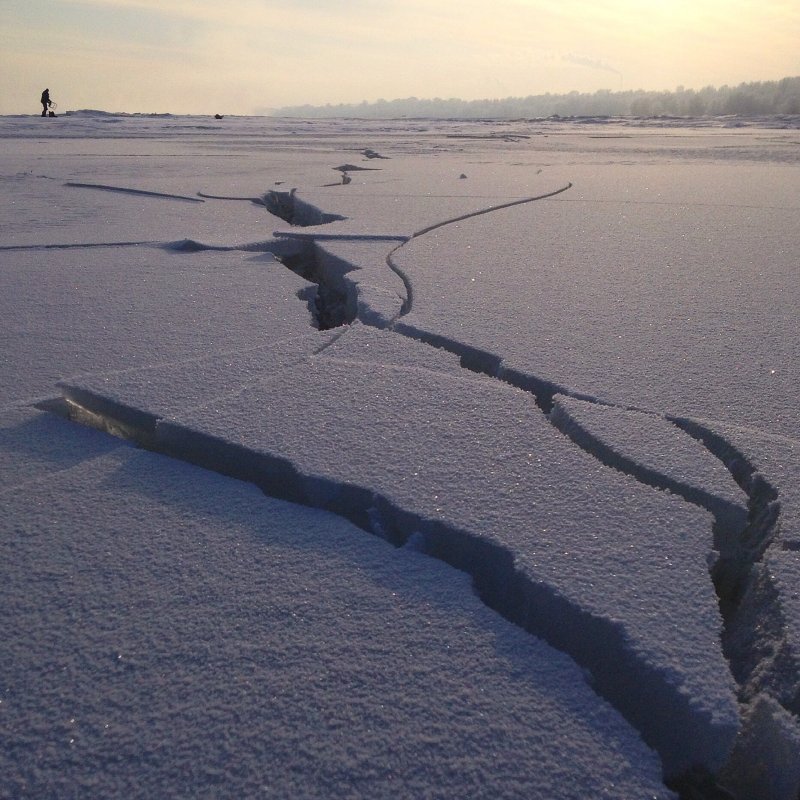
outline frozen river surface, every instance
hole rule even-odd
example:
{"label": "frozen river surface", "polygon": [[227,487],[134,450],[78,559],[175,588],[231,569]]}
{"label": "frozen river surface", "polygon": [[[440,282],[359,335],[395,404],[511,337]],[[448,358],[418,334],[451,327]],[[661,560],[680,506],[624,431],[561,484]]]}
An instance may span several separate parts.
{"label": "frozen river surface", "polygon": [[727,797],[796,800],[800,791],[800,280],[800,141],[795,120],[733,128],[727,121],[314,121],[257,118],[131,117],[82,112],[55,118],[0,118],[0,302],[4,321],[0,354],[0,615],[5,642],[0,657],[0,797],[607,798]]}

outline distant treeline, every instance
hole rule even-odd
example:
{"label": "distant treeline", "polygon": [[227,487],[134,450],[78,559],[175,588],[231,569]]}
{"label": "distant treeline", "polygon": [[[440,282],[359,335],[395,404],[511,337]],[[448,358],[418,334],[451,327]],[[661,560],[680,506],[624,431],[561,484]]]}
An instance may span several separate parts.
{"label": "distant treeline", "polygon": [[781,80],[746,83],[735,86],[707,87],[697,90],[678,88],[674,91],[652,91],[638,90],[613,92],[608,90],[586,93],[532,95],[527,97],[465,101],[458,99],[422,99],[414,97],[395,100],[319,106],[306,105],[280,108],[270,112],[274,116],[293,116],[309,118],[348,117],[370,118],[427,117],[450,118],[532,118],[584,116],[632,116],[641,117],[664,116],[695,117],[728,115],[751,116],[782,114],[800,114],[800,77],[788,77]]}

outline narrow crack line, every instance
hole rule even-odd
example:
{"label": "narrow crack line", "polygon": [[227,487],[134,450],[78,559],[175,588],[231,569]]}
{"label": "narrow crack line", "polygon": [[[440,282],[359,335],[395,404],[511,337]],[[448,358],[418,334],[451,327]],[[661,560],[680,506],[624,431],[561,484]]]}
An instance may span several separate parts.
{"label": "narrow crack line", "polygon": [[589,199],[588,198],[563,198],[562,202],[575,203],[581,203],[593,205],[632,205],[680,207],[703,208],[735,208],[763,210],[772,210],[784,212],[791,211],[800,211],[800,207],[782,206],[774,206],[763,204],[717,203],[705,203],[686,201],[622,200],[610,200],[595,198]]}
{"label": "narrow crack line", "polygon": [[400,279],[404,286],[406,296],[396,317],[390,322],[388,327],[392,327],[397,319],[409,313],[413,304],[413,287],[410,279],[403,269],[394,261],[394,254],[404,246],[407,242],[401,242],[394,247],[386,256],[386,264]]}
{"label": "narrow crack line", "polygon": [[336,233],[313,231],[274,231],[273,235],[279,238],[297,239],[302,240],[337,241],[372,241],[379,242],[381,241],[406,243],[410,238],[403,234],[353,233],[355,232],[341,233]]}
{"label": "narrow crack line", "polygon": [[[735,481],[751,498],[754,494],[752,485],[756,475],[763,477],[745,455],[721,435],[716,433],[706,425],[696,420],[676,415],[666,415],[667,419],[700,443],[720,460],[731,473]],[[778,494],[777,489],[765,481],[766,491],[770,500],[776,499]]]}
{"label": "narrow crack line", "polygon": [[[611,445],[605,443],[556,404],[549,416],[549,421],[573,443],[608,467],[633,478],[639,482],[660,491],[667,491],[681,497],[688,502],[710,512],[715,518],[715,546],[719,549],[724,546],[724,540],[740,535],[744,529],[745,522],[739,506],[698,487],[670,477],[663,473],[645,466],[624,455]],[[608,406],[622,411],[620,406]],[[651,414],[654,418],[660,415]]]}
{"label": "narrow crack line", "polygon": [[0,246],[0,251],[29,251],[57,250],[91,248],[105,248],[128,247],[151,246],[156,247],[162,245],[162,242],[154,241],[124,241],[122,242],[75,243],[45,244],[17,245],[6,245]]}
{"label": "narrow crack line", "polygon": [[[554,412],[554,397],[560,395],[621,411],[633,411],[655,417],[661,416],[658,412],[607,402],[588,394],[577,392],[523,372],[506,368],[500,356],[416,329],[401,325],[392,327],[395,332],[438,349],[443,349],[459,357],[462,368],[475,373],[485,375],[531,394],[549,422],[576,445],[608,467],[628,475],[643,484],[662,491],[667,490],[708,511],[720,522],[736,512],[736,506],[703,490],[670,478],[663,474],[647,468],[623,456],[594,437],[581,427],[583,438],[570,428],[559,414]],[[750,496],[748,489],[731,469],[728,461],[698,436],[693,436],[730,472],[738,485]],[[678,424],[674,418],[666,416],[664,420]]]}
{"label": "narrow crack line", "polygon": [[320,345],[320,346],[313,350],[312,355],[316,356],[322,353],[338,341],[348,332],[349,328],[347,325],[342,325],[330,339]]}
{"label": "narrow crack line", "polygon": [[199,198],[229,201],[239,201],[255,203],[263,206],[264,202],[263,198],[259,197],[229,196],[215,195],[199,191],[198,190],[197,195]]}
{"label": "narrow crack line", "polygon": [[413,308],[413,287],[410,278],[395,260],[396,253],[408,243],[437,229],[465,220],[515,206],[531,203],[558,195],[570,189],[573,185],[570,181],[566,186],[545,194],[515,200],[485,208],[434,224],[414,233],[409,239],[400,243],[387,254],[386,261],[387,265],[402,281],[406,290],[406,299],[399,313],[398,318],[407,315]]}
{"label": "narrow crack line", "polygon": [[0,252],[9,251],[34,251],[107,248],[146,247],[161,248],[178,252],[188,253],[206,251],[231,252],[270,252],[277,253],[284,248],[274,240],[233,245],[208,245],[190,238],[171,242],[154,240],[106,242],[38,244],[16,245],[0,245]]}
{"label": "narrow crack line", "polygon": [[128,188],[108,185],[77,182],[66,182],[63,186],[75,188],[86,188],[110,192],[166,199],[176,200],[195,203],[204,203],[202,199],[195,197]]}
{"label": "narrow crack line", "polygon": [[[377,326],[390,328],[402,317],[411,311],[413,304],[413,285],[409,276],[396,262],[395,255],[408,242],[444,226],[511,207],[530,203],[552,197],[568,190],[573,185],[570,181],[566,186],[545,194],[517,199],[485,208],[434,224],[410,236],[398,234],[378,234],[334,233],[326,231],[275,231],[273,235],[279,239],[313,243],[317,241],[390,241],[398,243],[388,253],[385,260],[387,266],[403,283],[406,295],[397,314],[387,323]],[[311,227],[345,219],[339,216],[325,213],[318,208],[298,199],[294,188],[288,191],[270,190],[260,202],[272,214],[284,220],[294,227]],[[318,271],[307,257],[304,270],[310,274]],[[353,305],[357,306],[358,287],[350,286],[347,292],[354,292]],[[321,287],[324,283],[324,275],[320,275],[318,280],[313,278]],[[375,321],[364,319],[365,324],[375,325]]]}
{"label": "narrow crack line", "polygon": [[472,218],[519,205],[523,205],[556,196],[572,188],[573,184],[569,181],[567,185],[553,191],[541,195],[523,198],[495,205],[472,212],[466,213],[457,217],[442,221],[415,232],[412,238],[420,237],[440,228]]}

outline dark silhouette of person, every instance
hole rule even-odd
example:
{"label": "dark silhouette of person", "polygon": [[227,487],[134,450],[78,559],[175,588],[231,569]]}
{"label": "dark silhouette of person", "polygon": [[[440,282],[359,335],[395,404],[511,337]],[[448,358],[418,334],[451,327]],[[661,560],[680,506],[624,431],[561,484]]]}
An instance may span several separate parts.
{"label": "dark silhouette of person", "polygon": [[47,87],[42,93],[41,98],[41,102],[43,106],[43,110],[41,116],[47,116],[49,107],[52,105],[49,94],[49,90]]}

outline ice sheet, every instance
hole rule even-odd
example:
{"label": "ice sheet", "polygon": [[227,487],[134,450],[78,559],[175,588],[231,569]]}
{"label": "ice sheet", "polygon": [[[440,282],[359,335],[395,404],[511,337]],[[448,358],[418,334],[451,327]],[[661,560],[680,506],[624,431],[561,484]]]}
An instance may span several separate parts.
{"label": "ice sheet", "polygon": [[[645,738],[659,748],[672,775],[697,762],[716,767],[724,762],[738,725],[733,683],[718,645],[721,623],[707,565],[713,543],[708,515],[607,469],[569,443],[551,427],[526,393],[468,372],[461,379],[425,370],[359,364],[322,357],[284,371],[279,382],[269,381],[157,424],[157,446],[182,457],[225,472],[265,482],[270,491],[339,513],[399,542],[419,532],[428,550],[478,575],[492,601],[595,671],[597,682],[645,731]],[[521,595],[509,612],[502,596],[515,581]],[[574,616],[574,630],[567,630],[548,615]],[[644,716],[640,689],[651,701]],[[638,689],[629,681],[637,673]]]}
{"label": "ice sheet", "polygon": [[[569,192],[537,203],[511,208],[443,227],[408,242],[392,256],[413,285],[414,305],[398,325],[398,330],[491,353],[502,360],[506,378],[550,390],[557,388],[654,411],[706,416],[792,435],[798,426],[796,388],[800,381],[798,328],[794,323],[798,282],[793,278],[800,255],[794,220],[800,203],[800,173],[790,165],[773,181],[773,170],[749,171],[747,184],[737,180],[739,167],[722,165],[703,173],[699,201],[690,194],[692,166],[673,165],[667,170],[620,170],[601,193],[596,178],[586,199],[578,200],[581,187],[576,177]],[[511,304],[517,311],[512,318],[497,313]],[[442,304],[459,309],[458,314],[441,315]]]}
{"label": "ice sheet", "polygon": [[176,253],[153,247],[10,251],[0,254],[0,304],[3,308],[4,328],[2,335],[0,407],[13,400],[58,394],[53,388],[58,379],[83,372],[105,371],[184,360],[212,353],[243,350],[309,331],[313,327],[307,301],[296,296],[309,291],[311,285],[279,265],[270,254],[214,253]]}
{"label": "ice sheet", "polygon": [[[173,414],[218,433],[206,438],[163,424],[164,441],[221,472],[245,477],[270,492],[334,509],[366,529],[436,555],[474,574],[479,596],[527,631],[539,633],[594,670],[594,688],[628,716],[661,749],[671,776],[693,757],[715,771],[732,745],[734,691],[743,701],[744,728],[717,779],[739,797],[792,798],[792,771],[770,754],[796,751],[797,602],[795,469],[790,444],[797,431],[796,294],[797,132],[674,121],[328,121],[127,117],[82,114],[53,120],[0,118],[0,273],[3,277],[2,406],[17,406],[2,438],[7,475],[16,511],[4,520],[11,526],[63,505],[62,529],[84,534],[83,518],[122,546],[134,542],[144,515],[117,516],[115,507],[134,505],[151,461],[131,459],[126,489],[110,497],[99,460],[105,446],[69,427],[69,447],[24,404],[56,394],[55,381],[79,372],[92,399],[109,398],[120,411],[151,407],[147,420]],[[606,466],[557,433],[545,415],[557,390],[617,404],[616,416],[632,405],[666,417],[702,416],[708,436],[678,420],[728,467],[749,495],[751,519],[726,580],[720,581],[710,517]],[[312,308],[314,296],[386,331],[314,333],[311,311],[333,320],[331,309]],[[721,487],[718,463],[671,448],[669,461],[705,491]],[[662,435],[648,426],[617,430],[635,463],[651,465]],[[324,225],[290,225],[271,200],[288,196],[303,204],[305,220],[347,218]],[[492,795],[504,795],[503,780],[472,756],[465,766]],[[650,786],[653,758],[637,749],[628,760],[634,786]],[[436,765],[422,759],[414,773],[414,795],[439,785]],[[571,749],[553,770],[568,787],[585,764]],[[340,764],[368,768],[370,748],[360,737]],[[125,560],[108,572],[134,588],[141,573]],[[528,742],[527,761],[548,764],[546,742]],[[518,701],[492,661],[486,676],[498,672],[498,700]],[[351,584],[359,568],[336,561],[335,580]],[[30,572],[14,599],[35,605]],[[318,289],[278,266],[266,250],[320,285]],[[463,367],[502,378],[455,377],[455,357]],[[696,770],[679,779],[694,790],[709,777]],[[415,742],[421,710],[400,726]],[[193,741],[182,751],[203,762],[206,744]],[[508,382],[538,393],[523,406]],[[276,725],[314,710],[299,702]],[[167,550],[164,574],[182,564],[177,551]],[[327,343],[305,362],[307,338]],[[225,490],[215,495],[215,513],[226,513]],[[537,774],[532,783],[551,797],[555,790]],[[526,777],[507,794],[532,794]],[[332,750],[309,734],[307,751]],[[468,585],[458,582],[460,602],[473,602]],[[330,296],[337,279],[355,294]],[[352,772],[340,791],[359,794]],[[214,526],[206,553],[226,535]],[[567,188],[547,199],[530,200],[542,190]],[[197,777],[204,792],[220,772]],[[211,675],[208,694],[227,691]],[[398,650],[419,632],[396,635]],[[98,612],[96,632],[100,635],[110,622]],[[41,468],[45,495],[32,491]],[[738,684],[724,687],[729,663]],[[153,518],[176,518],[174,507]]]}
{"label": "ice sheet", "polygon": [[[335,516],[267,498],[253,488],[160,456],[124,448],[28,484],[25,493],[5,493],[0,549],[4,736],[0,750],[4,789],[12,796],[98,794],[106,797],[203,795],[329,798],[342,795],[364,797],[439,796],[572,798],[576,793],[622,798],[671,796],[660,783],[659,762],[624,721],[589,689],[580,670],[568,658],[494,615],[471,594],[464,575],[412,551],[394,549]],[[53,436],[52,426],[40,417],[41,434]],[[68,447],[71,435],[54,436]]]}

